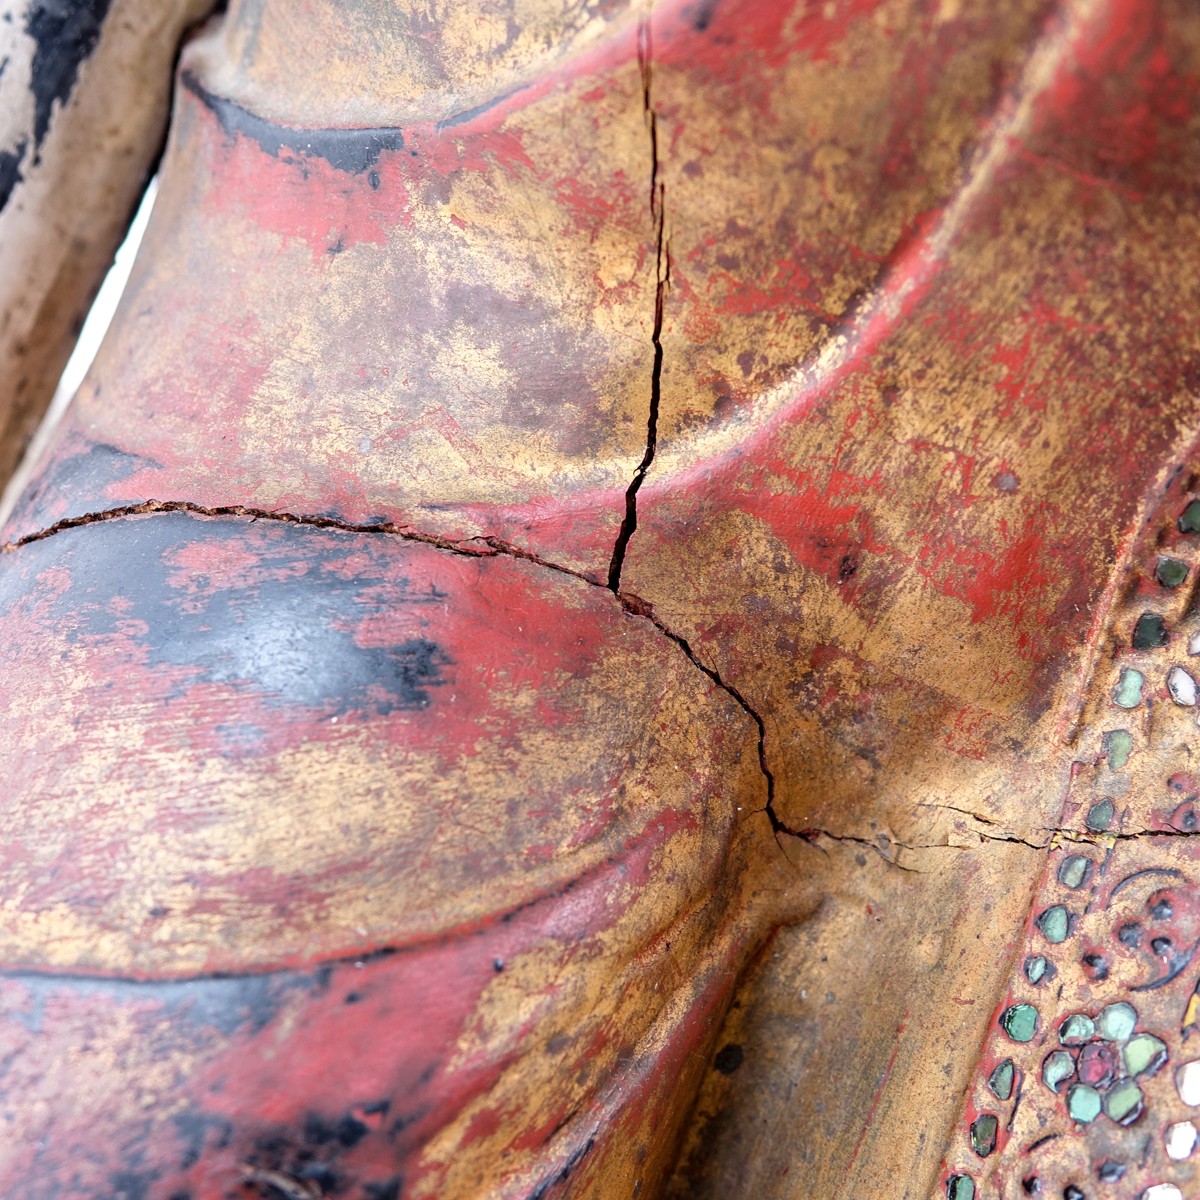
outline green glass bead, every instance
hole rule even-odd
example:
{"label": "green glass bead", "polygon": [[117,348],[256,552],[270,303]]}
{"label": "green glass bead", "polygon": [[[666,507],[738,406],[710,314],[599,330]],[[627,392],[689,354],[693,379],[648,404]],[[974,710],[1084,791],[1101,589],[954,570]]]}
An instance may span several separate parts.
{"label": "green glass bead", "polygon": [[1115,814],[1115,807],[1111,799],[1104,799],[1093,805],[1089,810],[1084,822],[1088,829],[1094,832],[1105,832],[1110,828]]}
{"label": "green glass bead", "polygon": [[998,1119],[994,1114],[983,1113],[972,1124],[970,1128],[970,1138],[972,1148],[975,1154],[982,1158],[990,1155],[995,1150],[998,1130]]}
{"label": "green glass bead", "polygon": [[1142,1033],[1134,1036],[1123,1046],[1122,1055],[1126,1071],[1133,1076],[1146,1074],[1152,1075],[1166,1062],[1168,1055],[1167,1046],[1162,1040],[1148,1033]]}
{"label": "green glass bead", "polygon": [[1125,729],[1117,729],[1105,732],[1103,739],[1103,745],[1109,768],[1114,771],[1123,769],[1128,761],[1132,750],[1133,740],[1129,731]]}
{"label": "green glass bead", "polygon": [[1059,1028],[1059,1041],[1065,1045],[1081,1044],[1092,1039],[1095,1035],[1095,1025],[1092,1019],[1085,1014],[1077,1013],[1068,1016]]}
{"label": "green glass bead", "polygon": [[1103,1105],[1105,1115],[1118,1124],[1128,1125],[1137,1120],[1144,1108],[1144,1100],[1140,1087],[1131,1079],[1125,1079],[1114,1085],[1104,1098]]}
{"label": "green glass bead", "polygon": [[1066,940],[1070,932],[1070,915],[1067,909],[1062,905],[1054,905],[1043,911],[1036,919],[1035,923],[1047,941],[1053,944],[1060,944]]}
{"label": "green glass bead", "polygon": [[1178,519],[1177,526],[1180,532],[1186,534],[1200,532],[1200,500],[1192,500],[1186,507]]}
{"label": "green glass bead", "polygon": [[1030,1004],[1016,1004],[1005,1010],[1000,1016],[1000,1025],[1010,1039],[1019,1043],[1026,1043],[1032,1040],[1037,1031],[1039,1019],[1037,1009]]}
{"label": "green glass bead", "polygon": [[1144,675],[1135,668],[1122,668],[1114,694],[1113,701],[1117,706],[1126,709],[1135,709],[1142,703],[1142,689],[1144,682]]}
{"label": "green glass bead", "polygon": [[975,1184],[969,1176],[961,1175],[951,1175],[947,1182],[946,1192],[947,1200],[975,1200],[976,1192]]}
{"label": "green glass bead", "polygon": [[1136,1010],[1127,1002],[1117,1002],[1102,1009],[1096,1020],[1096,1028],[1100,1037],[1108,1041],[1123,1042],[1131,1037],[1136,1026],[1137,1016]]}
{"label": "green glass bead", "polygon": [[1057,874],[1057,878],[1062,885],[1072,889],[1077,889],[1087,882],[1091,872],[1092,861],[1084,855],[1069,855],[1060,863]]}
{"label": "green glass bead", "polygon": [[1185,581],[1189,569],[1185,563],[1177,559],[1164,556],[1157,559],[1155,571],[1155,577],[1162,586],[1169,588],[1176,588]]}
{"label": "green glass bead", "polygon": [[1083,1084],[1076,1084],[1069,1089],[1067,1097],[1067,1108],[1072,1119],[1081,1124],[1088,1124],[1095,1120],[1102,1108],[1101,1094],[1093,1088]]}
{"label": "green glass bead", "polygon": [[1047,959],[1039,955],[1033,955],[1026,958],[1024,965],[1024,972],[1027,979],[1031,984],[1038,984],[1045,976],[1048,965]]}
{"label": "green glass bead", "polygon": [[988,1079],[988,1087],[999,1100],[1006,1101],[1011,1097],[1014,1083],[1015,1069],[1012,1059],[1005,1059],[994,1068]]}
{"label": "green glass bead", "polygon": [[1055,1093],[1061,1092],[1063,1084],[1074,1075],[1076,1067],[1072,1055],[1062,1050],[1056,1050],[1047,1056],[1042,1066],[1042,1080],[1045,1086]]}
{"label": "green glass bead", "polygon": [[1155,649],[1167,645],[1168,633],[1164,619],[1160,615],[1149,612],[1143,612],[1135,624],[1131,640],[1132,648],[1139,650]]}

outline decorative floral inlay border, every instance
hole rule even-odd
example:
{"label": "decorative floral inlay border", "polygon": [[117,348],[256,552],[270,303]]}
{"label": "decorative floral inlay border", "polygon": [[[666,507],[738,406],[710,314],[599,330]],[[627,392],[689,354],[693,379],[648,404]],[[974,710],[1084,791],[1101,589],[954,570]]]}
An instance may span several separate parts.
{"label": "decorative floral inlay border", "polygon": [[1200,742],[1200,477],[1178,480],[1141,544],[1129,590],[1110,621],[1109,646],[1099,665],[1083,718],[1061,828],[1051,835],[1048,865],[1027,924],[1018,971],[993,1021],[964,1118],[948,1154],[938,1196],[953,1200],[1036,1197],[1057,1200],[1182,1200],[1200,1191],[1200,837]]}

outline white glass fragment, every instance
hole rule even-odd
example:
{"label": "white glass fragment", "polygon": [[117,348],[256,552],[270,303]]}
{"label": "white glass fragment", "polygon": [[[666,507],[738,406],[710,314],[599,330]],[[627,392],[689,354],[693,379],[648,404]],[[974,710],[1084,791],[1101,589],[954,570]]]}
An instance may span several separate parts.
{"label": "white glass fragment", "polygon": [[1171,668],[1167,678],[1167,687],[1173,700],[1178,704],[1184,706],[1195,706],[1197,702],[1197,685],[1195,679],[1182,667],[1176,666]]}
{"label": "white glass fragment", "polygon": [[1196,1146],[1198,1136],[1196,1128],[1189,1120],[1170,1125],[1165,1134],[1165,1141],[1166,1151],[1171,1160],[1182,1161],[1190,1157]]}
{"label": "white glass fragment", "polygon": [[1175,1073],[1175,1081],[1180,1098],[1186,1104],[1192,1107],[1200,1107],[1200,1060],[1194,1060],[1179,1066]]}

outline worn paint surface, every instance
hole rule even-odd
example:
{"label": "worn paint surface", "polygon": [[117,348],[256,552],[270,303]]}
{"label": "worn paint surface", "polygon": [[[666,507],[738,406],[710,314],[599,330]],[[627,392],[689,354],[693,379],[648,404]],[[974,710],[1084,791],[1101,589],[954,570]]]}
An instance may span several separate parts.
{"label": "worn paint surface", "polygon": [[[159,204],[115,328],[8,525],[0,584],[5,824],[0,927],[13,1055],[33,1092],[0,1159],[5,1195],[279,1196],[932,1196],[1014,1178],[1033,1072],[1051,1017],[1028,1012],[1030,938],[1062,979],[1083,927],[1059,897],[1057,828],[1097,841],[1063,805],[1098,762],[1096,704],[1176,706],[1189,685],[1141,647],[1114,679],[1111,639],[1133,637],[1125,583],[1168,590],[1159,556],[1193,567],[1189,542],[1150,548],[1144,522],[1179,519],[1197,435],[1200,22],[1184,3],[875,0],[831,6],[761,3],[517,6],[496,26],[451,8],[435,31],[407,4],[376,25],[365,2],[298,39],[282,6],[242,3],[185,50]],[[1179,871],[1170,946],[1192,939],[1189,841],[1124,840],[1087,879],[1098,895],[1145,869]],[[1183,742],[1155,736],[1125,752],[1172,779]],[[1092,962],[1072,963],[1089,988],[1061,1001],[1092,1020],[1109,1001]],[[1110,1090],[1122,1081],[1110,1040],[1091,1038],[1085,1069]],[[1156,967],[1151,943],[1108,965],[1111,991]],[[96,1066],[76,1093],[57,1082],[83,1046]],[[1157,999],[1137,1006],[1138,1030],[1167,1038]],[[1171,648],[1183,616],[1152,595]]]}
{"label": "worn paint surface", "polygon": [[[17,1105],[0,1178],[51,1196],[76,1156],[87,1159],[87,1195],[117,1186],[133,1147],[145,1194],[223,1195],[244,1164],[383,1192],[403,1175],[407,1195],[453,1195],[484,1179],[520,1195],[559,1169],[588,1142],[606,1147],[636,1109],[633,1133],[653,1160],[656,1063],[701,1051],[752,923],[744,901],[719,883],[743,874],[754,838],[736,808],[761,782],[749,718],[675,646],[603,590],[504,555],[450,553],[394,536],[165,511],[87,525],[27,544],[6,560],[3,594],[6,747],[3,954],[13,998],[5,1032],[37,1094]],[[312,1141],[308,1126],[335,1129],[374,1104],[376,1136]]]}

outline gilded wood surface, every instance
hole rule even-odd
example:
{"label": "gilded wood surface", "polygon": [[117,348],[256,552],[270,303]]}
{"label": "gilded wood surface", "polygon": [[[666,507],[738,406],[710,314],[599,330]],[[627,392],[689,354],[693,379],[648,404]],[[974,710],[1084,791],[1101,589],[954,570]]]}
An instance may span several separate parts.
{"label": "gilded wood surface", "polygon": [[[0,1167],[8,1195],[117,1194],[131,1171],[146,1196],[607,1196],[912,1197],[1016,1196],[1040,1119],[1064,1120],[1033,1059],[1012,1057],[1027,1098],[985,1154],[978,1136],[1005,1012],[1028,1001],[1025,968],[1070,838],[1092,855],[1096,903],[1137,869],[1181,871],[1172,946],[1190,937],[1191,850],[1145,797],[1182,770],[1194,718],[1145,658],[1137,779],[1103,831],[1080,823],[1080,780],[1110,769],[1098,745],[1139,586],[1178,660],[1191,600],[1171,609],[1144,566],[1188,499],[1197,427],[1197,18],[1184,3],[871,0],[823,5],[748,3],[512,7],[503,26],[448,13],[438,32],[407,4],[376,25],[366,3],[306,41],[271,4],[240,4],[184,51],[159,204],[115,327],[8,526],[0,585],[6,850],[0,869],[10,1045],[29,1094]],[[1080,919],[1047,959],[1066,988],[1054,1005],[1097,1015],[1148,963],[1122,959],[1105,991],[1082,959],[1107,935]],[[1099,1166],[1083,1122],[1046,1176],[1060,1191]],[[1157,1155],[1121,1183],[1134,1196],[1161,1167],[1189,1186],[1191,1166]],[[1135,1133],[1153,1139],[1172,1100],[1164,1073]]]}

